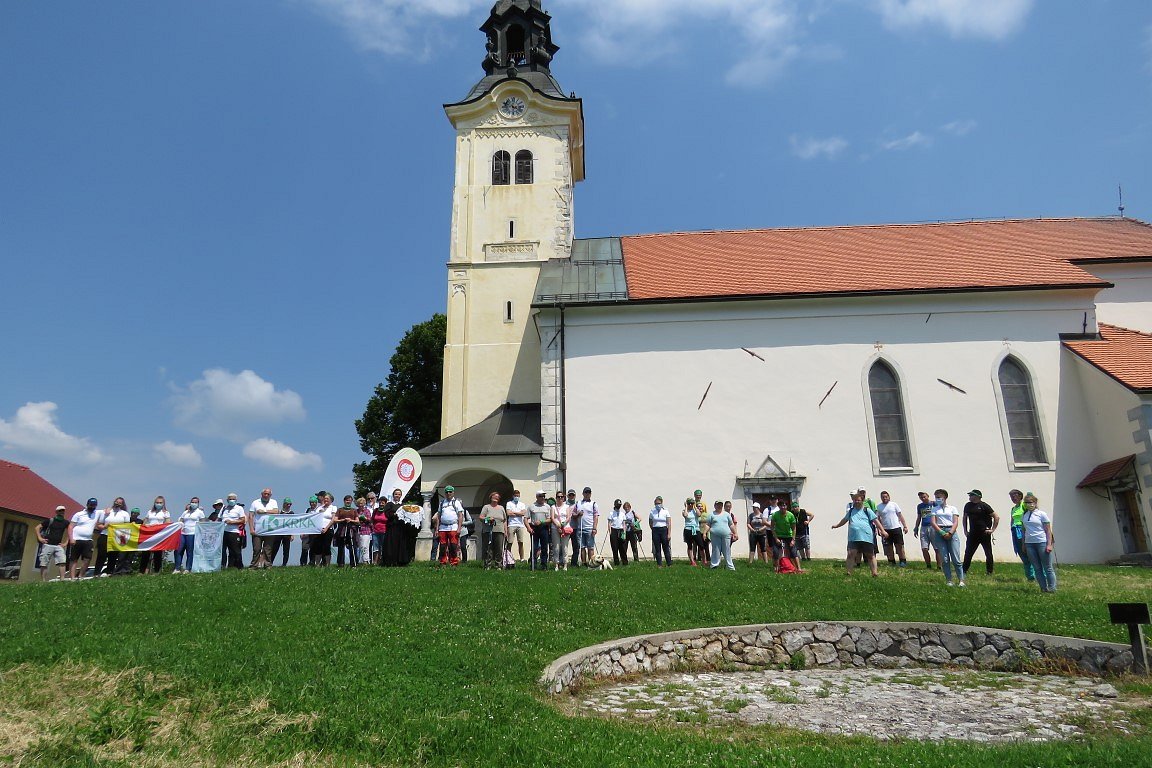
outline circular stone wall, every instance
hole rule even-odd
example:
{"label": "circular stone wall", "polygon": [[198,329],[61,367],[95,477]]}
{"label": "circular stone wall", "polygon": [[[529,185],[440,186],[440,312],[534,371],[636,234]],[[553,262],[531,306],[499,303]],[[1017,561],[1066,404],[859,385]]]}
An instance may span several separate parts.
{"label": "circular stone wall", "polygon": [[1129,646],[1093,641],[988,628],[920,623],[852,622],[824,622],[755,625],[696,629],[620,639],[581,649],[556,660],[546,668],[539,682],[551,695],[572,692],[591,682],[648,673],[687,670],[745,671],[766,669],[861,668],[887,669],[952,666],[1011,671],[1043,666],[1090,675],[1121,674],[1132,671],[1133,659]]}

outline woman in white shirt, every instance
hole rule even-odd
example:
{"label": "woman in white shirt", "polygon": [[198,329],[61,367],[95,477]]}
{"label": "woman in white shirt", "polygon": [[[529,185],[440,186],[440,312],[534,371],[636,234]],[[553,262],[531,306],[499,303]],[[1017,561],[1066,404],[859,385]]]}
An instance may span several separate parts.
{"label": "woman in white shirt", "polygon": [[1054,539],[1051,518],[1048,513],[1039,509],[1037,496],[1029,492],[1024,498],[1025,511],[1022,518],[1024,529],[1024,544],[1029,560],[1033,566],[1037,581],[1042,592],[1055,593],[1057,584],[1053,558]]}
{"label": "woman in white shirt", "polygon": [[[185,510],[178,519],[182,526],[181,531],[181,540],[175,556],[175,567],[173,573],[186,573],[191,572],[194,558],[194,547],[197,525],[205,516],[198,498],[192,497]],[[186,566],[182,564],[186,562]]]}
{"label": "woman in white shirt", "polygon": [[671,513],[663,505],[663,497],[657,496],[654,500],[654,507],[649,514],[649,523],[652,535],[652,545],[657,567],[671,567],[670,530]]}
{"label": "woman in white shirt", "polygon": [[[171,522],[170,514],[166,508],[166,499],[162,496],[157,496],[152,507],[145,515],[142,524],[147,525],[165,525]],[[160,573],[163,561],[163,551],[147,551],[141,553],[140,565],[139,570],[141,574],[154,573]]]}
{"label": "woman in white shirt", "polygon": [[930,520],[933,531],[934,546],[941,555],[941,562],[947,586],[954,586],[952,570],[956,571],[960,588],[966,586],[962,563],[960,543],[958,536],[960,517],[957,508],[948,504],[948,492],[939,488],[935,492],[935,503]]}
{"label": "woman in white shirt", "polygon": [[612,510],[609,514],[609,537],[614,566],[624,565],[628,564],[627,546],[626,515],[621,499],[616,499]]}

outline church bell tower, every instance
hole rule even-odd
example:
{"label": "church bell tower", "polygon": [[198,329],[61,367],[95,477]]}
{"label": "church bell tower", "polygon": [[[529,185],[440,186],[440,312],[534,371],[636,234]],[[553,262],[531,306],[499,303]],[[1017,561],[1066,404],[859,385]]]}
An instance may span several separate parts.
{"label": "church bell tower", "polygon": [[453,435],[482,421],[503,404],[540,403],[540,342],[530,309],[543,262],[570,257],[573,234],[573,189],[584,177],[584,126],[581,99],[565,94],[550,69],[558,48],[551,39],[551,19],[538,0],[499,0],[480,29],[486,36],[483,76],[462,101],[445,105],[446,113],[456,131],[456,157],[448,279],[447,338],[444,363],[442,437]]}

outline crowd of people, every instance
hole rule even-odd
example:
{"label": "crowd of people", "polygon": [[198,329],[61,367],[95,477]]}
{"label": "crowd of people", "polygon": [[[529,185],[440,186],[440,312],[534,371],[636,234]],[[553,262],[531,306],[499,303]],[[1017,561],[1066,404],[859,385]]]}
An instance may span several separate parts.
{"label": "crowd of people", "polygon": [[[297,515],[290,497],[278,503],[266,487],[257,499],[244,506],[233,492],[203,510],[199,497],[192,497],[177,516],[171,513],[164,496],[157,496],[150,510],[129,509],[122,496],[103,510],[95,497],[69,517],[63,505],[37,529],[43,579],[55,565],[60,579],[84,578],[91,562],[95,577],[161,572],[162,552],[121,552],[107,545],[110,524],[181,525],[179,545],[174,554],[174,574],[192,571],[197,527],[203,521],[224,523],[221,568],[245,568],[244,553],[250,546],[249,569],[288,565],[293,544],[298,542],[299,565],[329,566],[335,550],[336,566],[405,566],[415,560],[418,534],[425,520],[422,506],[403,504],[401,488],[382,504],[373,492],[359,498],[346,494],[340,507],[326,490],[311,495],[302,514],[319,514],[320,532],[309,535],[257,536],[255,515]],[[672,524],[678,515],[690,566],[735,569],[732,546],[742,538],[731,501],[714,501],[711,510],[698,489],[674,512],[658,495],[646,515],[619,498],[603,513],[587,486],[579,499],[574,488],[558,500],[539,490],[530,504],[515,489],[506,503],[496,491],[475,517],[448,485],[431,515],[432,560],[451,567],[467,560],[469,538],[478,532],[484,568],[504,570],[525,562],[533,570],[567,571],[569,566],[601,567],[604,543],[609,545],[613,567],[640,560],[646,529],[656,567],[670,567]],[[962,512],[950,504],[948,491],[920,492],[913,524],[886,490],[877,506],[863,487],[853,490],[844,513],[831,529],[848,526],[846,572],[865,562],[875,577],[879,552],[895,567],[908,567],[904,535],[918,536],[925,567],[941,569],[948,586],[964,587],[976,550],[983,549],[987,574],[994,572],[993,538],[1002,519],[977,490],[971,490]],[[754,501],[746,518],[749,563],[759,560],[784,573],[804,573],[803,564],[811,559],[811,525],[816,516],[787,497],[765,507]],[[1034,494],[1011,490],[1010,528],[1015,554],[1022,560],[1025,577],[1046,592],[1056,591],[1052,522]],[[967,543],[961,555],[961,532]],[[608,532],[597,546],[600,531]]]}

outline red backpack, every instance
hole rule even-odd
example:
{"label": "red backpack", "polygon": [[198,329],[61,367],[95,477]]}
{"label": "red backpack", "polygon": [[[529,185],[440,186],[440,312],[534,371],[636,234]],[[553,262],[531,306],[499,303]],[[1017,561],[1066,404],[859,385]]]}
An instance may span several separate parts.
{"label": "red backpack", "polygon": [[788,556],[782,556],[777,561],[776,568],[776,572],[782,574],[794,574],[799,571]]}

